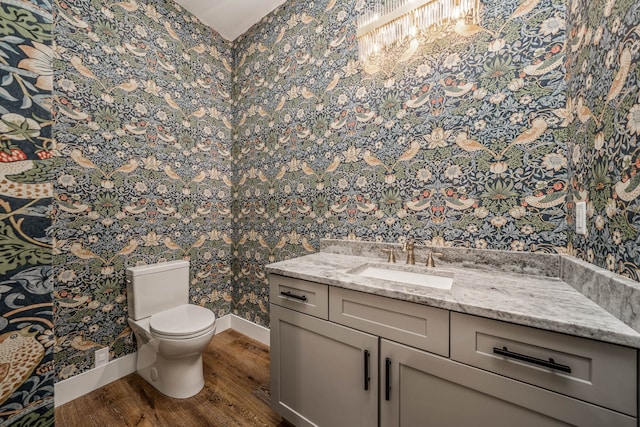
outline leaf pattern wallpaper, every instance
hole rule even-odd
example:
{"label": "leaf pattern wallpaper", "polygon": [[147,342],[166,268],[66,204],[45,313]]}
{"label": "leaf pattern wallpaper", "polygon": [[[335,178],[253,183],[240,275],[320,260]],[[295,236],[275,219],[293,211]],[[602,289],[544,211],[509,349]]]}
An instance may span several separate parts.
{"label": "leaf pattern wallpaper", "polygon": [[52,129],[51,100],[53,74],[52,25],[52,5],[46,0],[32,1],[0,1],[0,424],[16,426],[53,425],[54,372],[53,368],[52,259],[51,239],[48,234],[51,224],[52,189],[51,183]]}
{"label": "leaf pattern wallpaper", "polygon": [[111,359],[136,351],[127,321],[127,299],[124,281],[126,267],[178,259],[190,260],[191,302],[211,308],[218,315],[228,314],[232,289],[230,242],[232,238],[231,202],[232,194],[232,45],[173,2],[106,2],[97,0],[57,2],[55,84],[57,168],[55,178],[54,243],[55,363],[57,379],[62,380],[92,368],[95,349],[108,346]]}
{"label": "leaf pattern wallpaper", "polygon": [[640,75],[640,4],[632,0],[611,0],[592,2],[575,0],[569,3],[570,25],[568,29],[568,83],[571,95],[568,101],[570,128],[568,142],[571,176],[571,200],[568,206],[569,218],[573,216],[574,201],[587,201],[588,222],[589,227],[587,236],[575,235],[570,231],[570,249],[577,257],[638,281],[640,277],[640,177]]}
{"label": "leaf pattern wallpaper", "polygon": [[[631,0],[481,0],[479,25],[445,24],[364,63],[359,62],[354,23],[365,0],[287,1],[234,42],[226,41],[171,0],[107,2],[99,1],[0,0],[0,208],[0,425],[51,425],[53,421],[53,384],[92,369],[94,350],[108,345],[112,360],[136,351],[128,325],[124,273],[127,266],[184,258],[191,261],[191,302],[211,308],[219,316],[232,313],[259,324],[269,326],[266,264],[316,251],[322,238],[356,239],[401,242],[408,236],[433,245],[571,254],[639,281],[638,237],[640,101],[638,97],[639,6]],[[574,202],[588,200],[589,234],[585,237],[572,233]]]}
{"label": "leaf pattern wallpaper", "polygon": [[[235,146],[240,165],[236,211],[239,221],[238,289],[258,294],[257,302],[266,302],[268,291],[263,265],[272,261],[302,255],[318,247],[320,238],[344,238],[397,242],[409,236],[429,244],[523,251],[563,252],[567,245],[565,204],[567,184],[565,50],[565,5],[563,0],[482,1],[480,26],[448,24],[437,31],[430,31],[366,63],[359,63],[354,21],[365,2],[295,1],[287,2],[236,42],[236,70],[238,106]],[[267,313],[249,300],[240,311],[259,314],[267,324]]]}

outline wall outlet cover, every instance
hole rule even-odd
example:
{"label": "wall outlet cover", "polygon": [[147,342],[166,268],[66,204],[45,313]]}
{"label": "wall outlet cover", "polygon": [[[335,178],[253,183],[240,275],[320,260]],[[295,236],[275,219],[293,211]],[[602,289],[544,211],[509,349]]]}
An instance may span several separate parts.
{"label": "wall outlet cover", "polygon": [[95,351],[95,357],[94,355],[95,364],[95,368],[106,365],[108,363],[109,359],[109,347],[105,347]]}
{"label": "wall outlet cover", "polygon": [[576,233],[582,235],[586,235],[587,233],[586,215],[587,209],[587,205],[585,201],[581,202],[576,202],[576,218],[575,222],[576,228]]}

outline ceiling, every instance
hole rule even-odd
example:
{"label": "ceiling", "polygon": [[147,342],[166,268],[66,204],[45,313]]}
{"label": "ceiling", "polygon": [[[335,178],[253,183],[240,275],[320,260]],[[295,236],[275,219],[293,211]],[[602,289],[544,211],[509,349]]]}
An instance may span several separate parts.
{"label": "ceiling", "polygon": [[284,3],[287,0],[175,0],[181,5],[196,16],[203,22],[213,28],[223,37],[228,40],[232,41],[245,32],[254,24],[278,6]]}

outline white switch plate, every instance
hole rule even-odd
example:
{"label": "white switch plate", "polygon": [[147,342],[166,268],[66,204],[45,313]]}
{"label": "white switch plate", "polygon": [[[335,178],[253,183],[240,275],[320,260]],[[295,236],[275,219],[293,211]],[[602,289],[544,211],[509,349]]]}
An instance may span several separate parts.
{"label": "white switch plate", "polygon": [[586,215],[587,207],[586,202],[576,202],[576,217],[575,221],[576,229],[576,233],[582,235],[586,235],[587,233]]}
{"label": "white switch plate", "polygon": [[109,347],[105,347],[95,351],[95,357],[94,355],[95,364],[95,368],[106,365],[108,363],[109,359]]}

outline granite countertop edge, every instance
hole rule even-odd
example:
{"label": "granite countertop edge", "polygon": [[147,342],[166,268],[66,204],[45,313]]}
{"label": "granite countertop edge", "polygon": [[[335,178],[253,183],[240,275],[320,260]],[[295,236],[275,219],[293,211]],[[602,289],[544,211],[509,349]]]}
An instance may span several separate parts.
{"label": "granite countertop edge", "polygon": [[[455,275],[452,290],[446,290],[410,285],[365,277],[347,272],[368,263],[380,264],[381,259],[367,256],[330,252],[319,252],[312,254],[266,265],[267,273],[280,275],[425,305],[429,306],[516,324],[640,349],[640,334],[581,293],[567,282],[551,274],[538,276],[496,269],[478,269],[466,267],[462,263],[444,264],[436,270],[453,271]],[[554,292],[555,298],[549,298],[550,292]]]}

